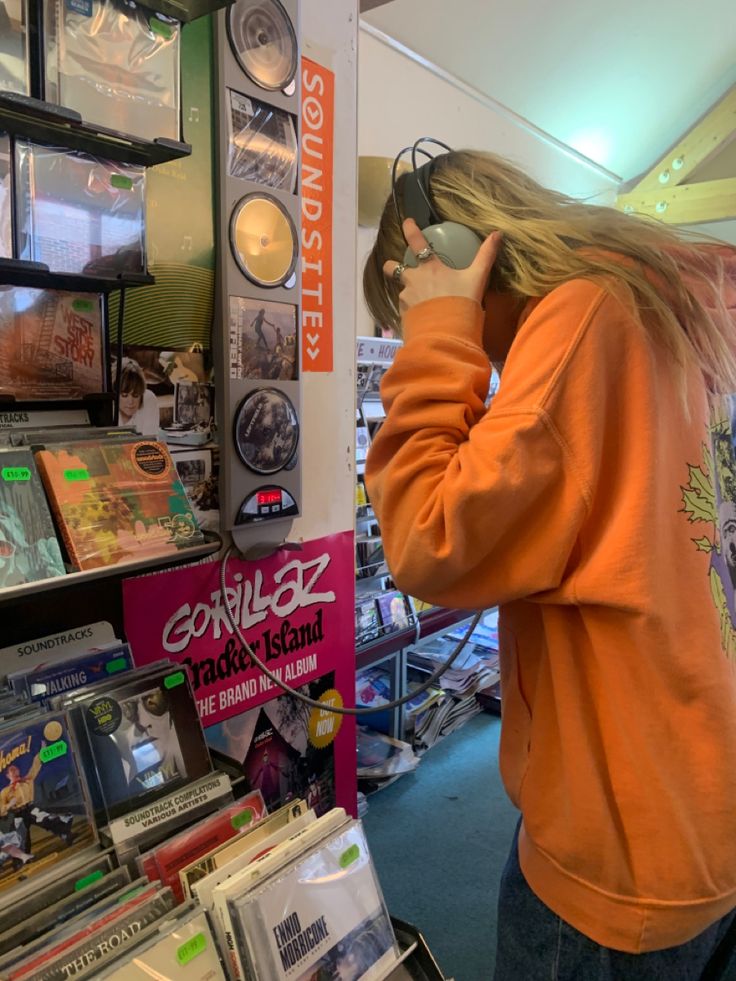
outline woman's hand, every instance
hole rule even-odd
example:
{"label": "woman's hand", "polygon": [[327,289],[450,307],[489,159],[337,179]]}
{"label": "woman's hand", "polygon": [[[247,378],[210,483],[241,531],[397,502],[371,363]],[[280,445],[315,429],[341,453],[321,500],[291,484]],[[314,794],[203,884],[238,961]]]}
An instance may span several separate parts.
{"label": "woman's hand", "polygon": [[[501,232],[494,232],[485,239],[471,265],[465,269],[454,269],[446,265],[435,255],[420,261],[416,268],[405,267],[392,259],[384,264],[383,270],[385,277],[398,281],[400,285],[400,312],[404,311],[426,300],[444,296],[462,296],[481,302],[487,288],[489,277],[500,248],[502,237]],[[408,244],[416,256],[429,245],[414,219],[406,219],[403,223],[403,233]],[[396,276],[397,267],[401,275]]]}

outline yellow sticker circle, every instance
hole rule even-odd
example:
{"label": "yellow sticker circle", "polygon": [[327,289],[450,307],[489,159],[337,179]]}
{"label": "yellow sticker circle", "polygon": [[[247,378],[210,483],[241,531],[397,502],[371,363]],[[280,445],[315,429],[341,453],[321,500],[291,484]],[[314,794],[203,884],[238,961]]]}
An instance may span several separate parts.
{"label": "yellow sticker circle", "polygon": [[61,738],[63,731],[61,724],[57,720],[52,720],[45,725],[43,732],[45,740],[49,742],[56,742]]}
{"label": "yellow sticker circle", "polygon": [[343,698],[336,689],[329,689],[320,696],[318,701],[325,704],[325,709],[313,708],[310,714],[308,729],[309,735],[309,741],[314,747],[319,749],[327,747],[335,738],[341,727],[343,716],[329,711],[328,706],[343,707]]}

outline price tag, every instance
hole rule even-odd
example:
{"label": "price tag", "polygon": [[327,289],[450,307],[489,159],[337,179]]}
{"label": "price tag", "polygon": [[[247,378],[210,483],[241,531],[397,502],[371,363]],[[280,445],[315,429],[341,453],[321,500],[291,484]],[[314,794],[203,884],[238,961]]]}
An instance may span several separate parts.
{"label": "price tag", "polygon": [[184,672],[179,671],[164,678],[164,685],[166,689],[171,689],[185,683],[185,677]]}
{"label": "price tag", "polygon": [[29,481],[31,477],[31,472],[29,468],[21,467],[5,467],[0,472],[3,480],[8,482],[25,481]]}
{"label": "price tag", "polygon": [[360,852],[358,844],[354,844],[341,855],[339,863],[341,868],[345,868],[354,863],[359,858]]}
{"label": "price tag", "polygon": [[74,890],[79,891],[103,878],[104,873],[101,869],[96,871],[82,878],[75,883]]}
{"label": "price tag", "polygon": [[46,763],[67,754],[68,750],[67,744],[64,740],[60,740],[48,746],[42,747],[39,753],[39,757],[42,763]]}
{"label": "price tag", "polygon": [[242,827],[252,822],[254,814],[252,808],[247,808],[235,815],[231,820],[232,827],[236,830],[238,830]]}
{"label": "price tag", "polygon": [[127,665],[127,659],[124,657],[120,657],[107,662],[105,669],[108,674],[113,674],[126,669]]}
{"label": "price tag", "polygon": [[79,468],[75,469],[68,469],[64,471],[64,479],[71,482],[81,481],[85,481],[90,479],[89,471],[85,468]]}
{"label": "price tag", "polygon": [[179,947],[176,954],[178,963],[183,966],[205,951],[207,946],[207,939],[204,933],[200,932]]}

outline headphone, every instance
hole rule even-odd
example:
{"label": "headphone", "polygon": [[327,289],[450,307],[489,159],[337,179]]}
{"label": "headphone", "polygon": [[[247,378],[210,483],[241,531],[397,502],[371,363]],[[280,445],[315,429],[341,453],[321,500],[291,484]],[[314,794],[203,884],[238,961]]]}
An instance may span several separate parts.
{"label": "headphone", "polygon": [[[471,265],[482,243],[481,239],[470,227],[454,222],[444,221],[438,213],[431,199],[430,178],[436,163],[444,154],[434,156],[421,145],[429,143],[441,147],[447,152],[452,152],[452,148],[440,140],[430,137],[421,137],[413,144],[402,149],[394,160],[391,177],[393,202],[400,225],[405,218],[413,218],[436,255],[444,263],[452,268],[463,269]],[[406,175],[399,193],[397,172],[401,159],[407,153],[411,154],[412,172]],[[403,259],[403,265],[416,268],[418,262],[414,251],[408,246]],[[428,159],[420,166],[416,165],[418,153]]]}

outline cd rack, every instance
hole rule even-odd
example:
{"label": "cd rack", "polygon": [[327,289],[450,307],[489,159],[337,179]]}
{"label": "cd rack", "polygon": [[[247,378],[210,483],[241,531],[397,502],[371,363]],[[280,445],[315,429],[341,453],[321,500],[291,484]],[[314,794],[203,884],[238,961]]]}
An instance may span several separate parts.
{"label": "cd rack", "polygon": [[223,529],[231,533],[237,547],[285,540],[284,524],[301,513],[300,366],[299,362],[301,201],[298,177],[298,125],[301,91],[299,73],[299,0],[266,0],[259,4],[240,2],[217,14],[215,29],[217,60],[217,118],[218,262],[213,349],[218,372],[217,415],[221,434],[220,503]]}

